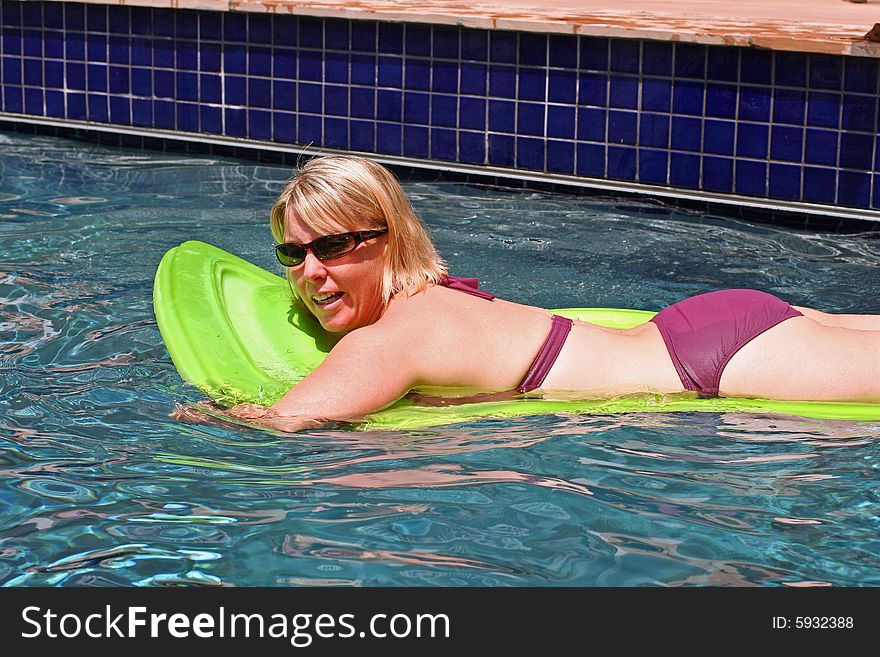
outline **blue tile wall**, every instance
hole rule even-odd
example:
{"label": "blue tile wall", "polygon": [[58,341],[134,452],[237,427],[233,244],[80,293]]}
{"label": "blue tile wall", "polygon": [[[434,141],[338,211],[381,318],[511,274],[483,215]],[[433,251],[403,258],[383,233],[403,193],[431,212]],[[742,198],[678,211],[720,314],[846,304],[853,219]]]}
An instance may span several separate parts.
{"label": "blue tile wall", "polygon": [[32,1],[0,0],[0,112],[212,135],[516,169],[865,209],[880,209],[879,60],[681,43],[482,30],[451,26],[356,21],[314,17]]}

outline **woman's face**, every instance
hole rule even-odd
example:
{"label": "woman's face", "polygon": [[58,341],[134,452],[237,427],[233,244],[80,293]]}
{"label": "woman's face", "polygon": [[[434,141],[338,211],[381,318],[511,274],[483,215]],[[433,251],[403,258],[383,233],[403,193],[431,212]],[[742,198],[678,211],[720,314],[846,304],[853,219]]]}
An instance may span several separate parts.
{"label": "woman's face", "polygon": [[[309,250],[303,263],[290,269],[290,279],[295,286],[302,302],[328,332],[343,334],[374,323],[381,317],[384,307],[382,301],[382,284],[387,237],[383,235],[360,243],[353,251],[339,258],[322,262]],[[309,243],[327,233],[316,232],[288,214],[285,229],[285,242]],[[330,232],[349,232],[345,228]]]}

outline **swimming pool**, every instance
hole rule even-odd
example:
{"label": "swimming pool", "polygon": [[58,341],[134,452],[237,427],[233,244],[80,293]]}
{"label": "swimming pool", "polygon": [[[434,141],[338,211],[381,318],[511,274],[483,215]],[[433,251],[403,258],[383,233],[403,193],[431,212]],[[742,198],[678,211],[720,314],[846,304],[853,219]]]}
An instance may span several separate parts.
{"label": "swimming pool", "polygon": [[[880,585],[880,500],[875,483],[880,465],[880,424],[732,414],[673,414],[505,419],[427,430],[390,432],[312,431],[293,438],[230,427],[184,425],[168,418],[175,405],[203,398],[179,378],[161,341],[152,312],[152,276],[164,251],[189,238],[210,242],[274,271],[267,210],[290,173],[288,169],[222,158],[117,150],[47,137],[0,133],[0,332],[0,401],[0,585],[481,586]],[[505,190],[457,183],[416,181],[405,184],[456,274],[480,276],[483,287],[507,298],[543,306],[618,306],[650,309],[718,287],[759,287],[795,303],[848,312],[880,312],[880,242],[862,237],[800,232],[632,202]]]}

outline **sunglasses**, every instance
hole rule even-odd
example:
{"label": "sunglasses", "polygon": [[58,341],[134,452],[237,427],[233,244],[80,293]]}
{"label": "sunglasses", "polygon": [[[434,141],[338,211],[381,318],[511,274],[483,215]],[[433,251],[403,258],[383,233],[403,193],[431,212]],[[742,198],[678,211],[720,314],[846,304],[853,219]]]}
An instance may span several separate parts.
{"label": "sunglasses", "polygon": [[311,251],[314,256],[322,261],[337,259],[352,252],[361,242],[378,237],[387,233],[389,228],[377,229],[325,235],[305,244],[300,244],[291,242],[279,244],[275,247],[276,257],[284,267],[296,267],[304,262],[307,252]]}

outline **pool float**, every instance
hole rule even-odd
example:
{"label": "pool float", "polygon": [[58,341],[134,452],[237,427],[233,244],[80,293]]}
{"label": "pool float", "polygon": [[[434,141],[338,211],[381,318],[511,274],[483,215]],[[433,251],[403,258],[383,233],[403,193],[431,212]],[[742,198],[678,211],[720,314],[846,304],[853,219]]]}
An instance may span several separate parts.
{"label": "pool float", "polygon": [[[292,302],[286,280],[214,246],[190,240],[166,252],[158,268],[154,286],[154,307],[159,328],[173,362],[184,379],[224,406],[247,402],[269,405],[320,364],[331,346],[314,318]],[[545,414],[596,414],[687,411],[783,414],[826,419],[880,420],[880,405],[833,402],[801,402],[735,398],[698,399],[691,393],[679,395],[641,394],[603,400],[555,400],[536,397],[435,406],[419,405],[407,396],[389,407],[368,416],[357,427],[368,429],[417,428],[475,421],[490,417],[516,417]],[[625,309],[579,308],[552,311],[558,314],[614,328],[630,328],[651,319],[653,312]]]}

